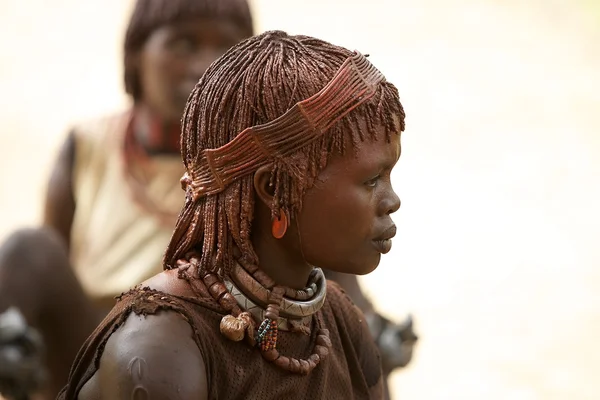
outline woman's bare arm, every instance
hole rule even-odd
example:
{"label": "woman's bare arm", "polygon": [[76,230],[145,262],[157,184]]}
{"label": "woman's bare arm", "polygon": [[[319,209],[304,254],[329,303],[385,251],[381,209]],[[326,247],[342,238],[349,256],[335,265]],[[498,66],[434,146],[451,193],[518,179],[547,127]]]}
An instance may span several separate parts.
{"label": "woman's bare arm", "polygon": [[70,236],[72,223],[75,210],[75,201],[73,191],[73,167],[75,156],[75,138],[73,133],[70,133],[62,146],[57,160],[52,170],[46,194],[43,221],[44,225],[54,228],[64,239],[67,245],[70,246]]}
{"label": "woman's bare arm", "polygon": [[200,399],[208,399],[208,388],[203,358],[193,338],[192,328],[178,313],[162,311],[155,315],[143,316],[131,314],[123,325],[108,340],[100,361],[100,367],[92,379],[85,384],[78,396],[79,400],[171,399],[175,400]]}

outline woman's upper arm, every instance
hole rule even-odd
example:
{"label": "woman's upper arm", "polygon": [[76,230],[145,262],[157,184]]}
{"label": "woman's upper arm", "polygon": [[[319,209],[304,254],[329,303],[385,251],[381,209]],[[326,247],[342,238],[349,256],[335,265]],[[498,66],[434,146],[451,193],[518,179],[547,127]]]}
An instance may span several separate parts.
{"label": "woman's upper arm", "polygon": [[93,398],[117,400],[122,399],[144,399],[148,398],[181,400],[194,399],[208,399],[206,372],[203,358],[194,340],[191,326],[178,313],[162,311],[155,315],[143,316],[131,314],[124,325],[111,336],[107,343],[100,361],[100,367],[94,378],[96,388],[90,392],[101,392],[99,396],[88,396]]}
{"label": "woman's upper arm", "polygon": [[70,243],[70,237],[71,227],[75,210],[75,201],[73,191],[73,168],[75,156],[75,137],[74,133],[70,133],[60,150],[58,158],[52,170],[47,189],[44,208],[44,215],[43,220],[44,224],[53,228],[64,238],[68,246]]}

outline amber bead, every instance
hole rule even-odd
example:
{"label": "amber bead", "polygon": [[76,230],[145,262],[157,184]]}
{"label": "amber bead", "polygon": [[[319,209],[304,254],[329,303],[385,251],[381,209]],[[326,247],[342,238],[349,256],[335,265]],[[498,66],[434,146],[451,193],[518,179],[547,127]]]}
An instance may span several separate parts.
{"label": "amber bead", "polygon": [[262,356],[268,361],[272,362],[276,360],[280,357],[279,353],[276,349],[273,349],[269,350],[262,352]]}
{"label": "amber bead", "polygon": [[226,293],[228,293],[227,289],[222,283],[218,282],[209,287],[209,291],[213,297],[213,298],[218,300]]}
{"label": "amber bead", "polygon": [[289,370],[294,373],[299,373],[301,368],[301,365],[299,360],[295,358],[291,358],[290,361],[290,368]]}
{"label": "amber bead", "polygon": [[270,290],[275,284],[274,280],[267,275],[264,271],[258,270],[253,273],[254,278],[259,282],[265,287]]}
{"label": "amber bead", "polygon": [[316,340],[316,344],[330,348],[332,345],[330,338],[327,336],[321,334],[319,335],[318,335]]}
{"label": "amber bead", "polygon": [[323,335],[329,337],[330,333],[328,329],[319,329],[319,330],[318,334]]}
{"label": "amber bead", "polygon": [[233,341],[241,341],[244,337],[247,326],[247,322],[241,319],[235,317],[231,315],[227,315],[222,318],[220,325],[220,332],[229,339]]}
{"label": "amber bead", "polygon": [[258,265],[249,262],[243,258],[240,258],[238,261],[241,267],[242,266],[248,273],[253,274],[259,269]]}
{"label": "amber bead", "polygon": [[203,280],[206,286],[210,288],[213,285],[218,282],[220,282],[220,280],[218,276],[214,274],[208,274],[204,276]]}
{"label": "amber bead", "polygon": [[308,374],[310,371],[310,366],[309,361],[301,359],[303,360],[299,360],[300,366],[300,373],[304,375]]}
{"label": "amber bead", "polygon": [[315,346],[315,353],[319,356],[321,360],[328,356],[329,352],[329,350],[327,347],[319,345]]}
{"label": "amber bead", "polygon": [[317,354],[311,354],[313,355],[309,356],[308,361],[311,362],[315,363],[315,365],[319,363],[320,361],[320,356]]}
{"label": "amber bead", "polygon": [[281,368],[286,370],[290,370],[291,361],[290,358],[289,358],[285,356],[279,356],[274,362],[275,365]]}
{"label": "amber bead", "polygon": [[231,293],[227,292],[222,295],[222,296],[219,301],[220,305],[226,309],[228,310],[232,310],[237,306],[237,302],[235,298]]}

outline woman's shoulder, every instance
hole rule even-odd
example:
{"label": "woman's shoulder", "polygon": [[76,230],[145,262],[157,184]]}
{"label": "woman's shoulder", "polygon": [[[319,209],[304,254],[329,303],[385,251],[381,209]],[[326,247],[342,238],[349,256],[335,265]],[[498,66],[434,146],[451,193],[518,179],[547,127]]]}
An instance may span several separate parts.
{"label": "woman's shoulder", "polygon": [[[164,271],[119,296],[117,303],[103,322],[86,343],[76,362],[69,385],[63,398],[70,399],[73,393],[79,392],[78,399],[119,398],[131,398],[145,395],[155,398],[183,398],[206,398],[206,372],[202,340],[207,332],[205,308],[193,300],[194,292],[185,280],[179,279],[176,271]],[[177,393],[169,392],[174,388],[178,389]]]}
{"label": "woman's shoulder", "polygon": [[180,277],[177,269],[169,269],[157,274],[118,297],[118,303],[122,309],[128,309],[139,315],[155,314],[161,310],[171,310],[183,316],[197,331],[200,327],[194,326],[201,322],[207,314],[218,314],[224,312],[218,303],[208,295],[201,281],[192,282]]}
{"label": "woman's shoulder", "polygon": [[195,341],[191,326],[179,313],[167,310],[163,310],[155,314],[145,315],[130,313],[122,325],[112,333],[105,346],[100,359],[99,368],[94,376],[84,386],[79,394],[79,399],[95,399],[100,393],[102,398],[135,398],[146,395],[155,398],[207,398],[207,389],[206,372],[203,357]]}

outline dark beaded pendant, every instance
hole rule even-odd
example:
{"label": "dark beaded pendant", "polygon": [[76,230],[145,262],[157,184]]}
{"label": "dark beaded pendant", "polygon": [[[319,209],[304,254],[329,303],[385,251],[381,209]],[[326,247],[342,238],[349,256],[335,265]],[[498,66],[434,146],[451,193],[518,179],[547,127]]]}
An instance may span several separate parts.
{"label": "dark beaded pendant", "polygon": [[266,318],[261,324],[258,331],[257,343],[262,351],[266,351],[271,350],[276,348],[278,331],[277,321]]}

